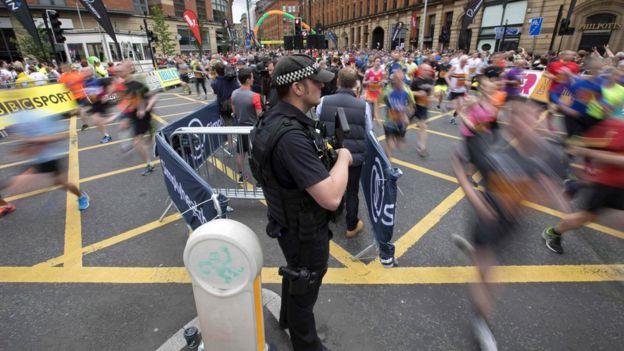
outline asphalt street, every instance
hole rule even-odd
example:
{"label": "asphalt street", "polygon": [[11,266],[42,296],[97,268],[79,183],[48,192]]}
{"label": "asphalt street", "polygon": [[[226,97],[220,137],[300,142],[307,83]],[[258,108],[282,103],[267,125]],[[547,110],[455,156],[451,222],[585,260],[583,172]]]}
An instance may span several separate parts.
{"label": "asphalt street", "polygon": [[[80,122],[72,119],[62,121],[70,131],[64,152],[68,153],[68,177],[91,195],[91,208],[79,213],[74,196],[52,187],[45,176],[31,177],[27,183],[7,190],[1,194],[17,206],[17,211],[0,220],[0,350],[155,350],[196,315],[190,279],[183,265],[182,254],[190,232],[174,210],[168,212],[162,222],[157,221],[169,203],[160,167],[150,176],[140,176],[143,166],[137,154],[121,151],[127,141],[117,135],[117,124],[110,125],[114,142],[99,145],[100,133],[94,128],[79,132]],[[329,266],[316,309],[318,328],[330,350],[478,350],[469,325],[473,310],[468,299],[468,285],[476,281],[475,270],[449,239],[453,233],[467,237],[474,214],[452,174],[450,156],[460,142],[458,128],[448,123],[449,114],[433,109],[430,114],[429,158],[423,159],[416,154],[417,129],[409,129],[404,147],[395,153],[393,163],[405,173],[398,181],[399,191],[394,239],[400,268],[384,269],[377,260],[354,261],[350,258],[373,242],[367,218],[365,231],[353,240],[345,238],[343,225],[336,225]],[[546,226],[555,224],[562,214],[547,203],[526,203],[526,216],[517,232],[507,238],[497,253],[498,265],[495,276],[497,311],[493,328],[501,350],[620,350],[624,341],[624,219],[621,212],[606,212],[598,221],[564,237],[565,255],[556,255],[545,248],[539,234]],[[276,268],[285,263],[276,242],[265,235],[266,207],[257,200],[232,200],[230,218],[246,224],[258,234],[264,254],[263,287],[281,293]],[[162,126],[204,106],[208,102],[170,90],[159,95],[155,118]],[[24,171],[28,164],[11,154],[16,144],[10,139],[0,139],[0,181]],[[232,181],[216,174],[207,183]],[[361,196],[360,213],[365,218],[365,204]],[[376,125],[376,135],[383,136],[380,126]]]}

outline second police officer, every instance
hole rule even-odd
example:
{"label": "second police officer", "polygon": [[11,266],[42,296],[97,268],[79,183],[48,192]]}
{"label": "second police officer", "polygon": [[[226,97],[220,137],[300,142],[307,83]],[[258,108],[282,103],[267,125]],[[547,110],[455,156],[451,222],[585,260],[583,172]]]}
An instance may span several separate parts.
{"label": "second police officer", "polygon": [[268,207],[267,235],[277,239],[288,265],[279,269],[282,278],[282,295],[280,317],[280,327],[289,329],[290,337],[295,351],[322,351],[327,349],[321,342],[317,334],[313,308],[316,302],[323,277],[327,270],[331,234],[328,226],[332,212],[339,207],[347,185],[349,167],[352,161],[351,153],[346,149],[337,149],[335,160],[331,160],[330,153],[315,121],[305,114],[320,102],[320,95],[323,84],[331,81],[334,75],[330,72],[320,69],[312,57],[305,55],[292,55],[281,58],[274,69],[272,83],[276,88],[279,98],[278,104],[267,113],[252,133],[252,155],[250,162],[253,174],[262,187]]}

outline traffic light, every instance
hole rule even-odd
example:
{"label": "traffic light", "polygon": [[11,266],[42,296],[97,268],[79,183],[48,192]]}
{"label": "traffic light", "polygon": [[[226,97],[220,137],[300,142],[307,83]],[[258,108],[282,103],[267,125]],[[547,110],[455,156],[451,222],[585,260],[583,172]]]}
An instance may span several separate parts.
{"label": "traffic light", "polygon": [[58,12],[56,11],[47,11],[48,18],[50,22],[50,26],[52,31],[55,42],[56,43],[60,44],[65,43],[66,39],[63,34],[64,30],[64,29],[61,28],[61,22],[59,18],[60,16]]}
{"label": "traffic light", "polygon": [[148,40],[149,42],[153,42],[154,43],[158,42],[158,38],[154,33],[153,31],[149,30],[147,32]]}
{"label": "traffic light", "polygon": [[301,19],[300,17],[296,17],[294,21],[295,33],[295,35],[301,35],[302,31],[302,24]]}
{"label": "traffic light", "polygon": [[562,36],[565,35],[570,35],[574,34],[575,29],[574,27],[570,27],[570,20],[566,18],[565,18],[561,20],[560,25],[558,32],[558,34]]}

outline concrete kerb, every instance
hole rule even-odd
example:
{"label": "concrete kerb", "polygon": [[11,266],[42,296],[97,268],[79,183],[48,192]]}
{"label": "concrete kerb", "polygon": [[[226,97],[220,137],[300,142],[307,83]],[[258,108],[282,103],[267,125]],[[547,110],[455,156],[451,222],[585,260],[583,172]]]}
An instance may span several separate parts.
{"label": "concrete kerb", "polygon": [[[195,327],[200,329],[198,317],[196,317],[179,330],[157,349],[157,351],[179,351],[187,345],[183,335],[184,328]],[[281,302],[281,296],[271,290],[263,288],[262,291],[262,297],[264,312],[269,311],[270,315],[274,318],[276,322],[279,321],[279,317]],[[273,343],[273,340],[267,340],[268,343]],[[289,331],[285,331],[287,335]]]}

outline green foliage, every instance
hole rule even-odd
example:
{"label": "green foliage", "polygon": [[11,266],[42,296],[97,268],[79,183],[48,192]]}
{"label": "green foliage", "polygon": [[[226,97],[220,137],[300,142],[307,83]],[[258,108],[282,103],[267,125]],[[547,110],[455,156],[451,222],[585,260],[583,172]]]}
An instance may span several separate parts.
{"label": "green foliage", "polygon": [[14,28],[16,37],[14,43],[18,46],[18,50],[23,57],[33,57],[40,61],[49,61],[51,58],[50,54],[52,51],[52,47],[49,41],[49,37],[45,29],[41,25],[37,28],[42,46],[40,46],[37,42],[26,30],[20,23]]}
{"label": "green foliage", "polygon": [[174,54],[175,47],[175,43],[169,26],[165,20],[165,16],[161,9],[154,5],[151,9],[151,14],[154,21],[154,26],[153,31],[158,38],[158,42],[154,45],[166,56]]}

